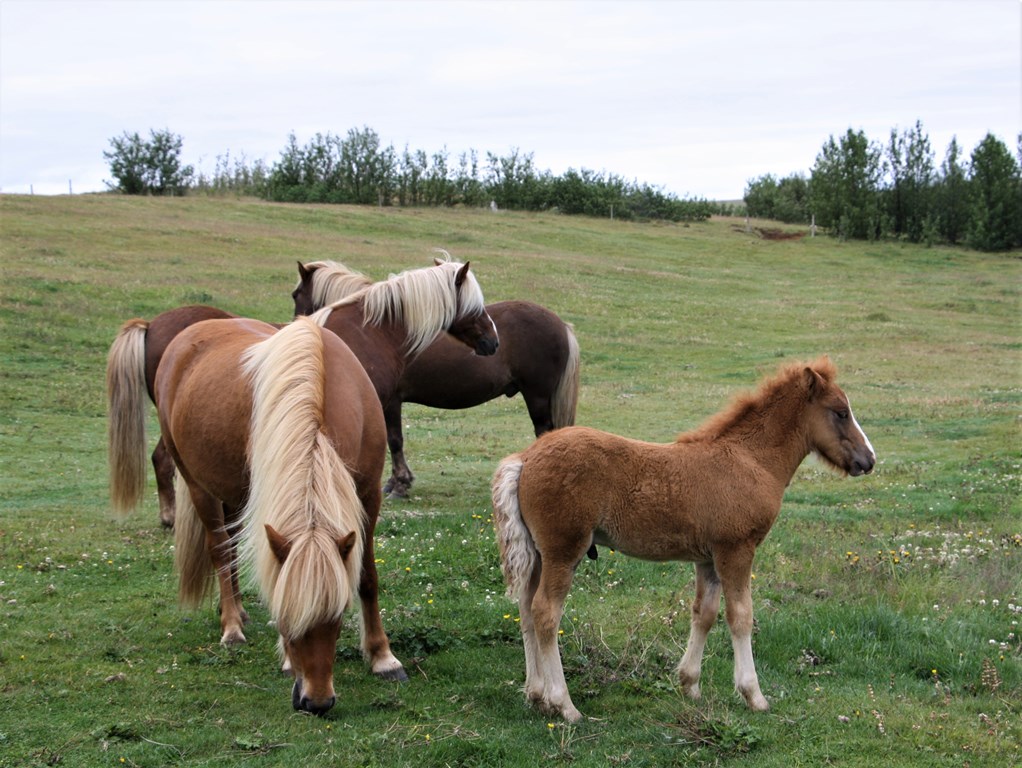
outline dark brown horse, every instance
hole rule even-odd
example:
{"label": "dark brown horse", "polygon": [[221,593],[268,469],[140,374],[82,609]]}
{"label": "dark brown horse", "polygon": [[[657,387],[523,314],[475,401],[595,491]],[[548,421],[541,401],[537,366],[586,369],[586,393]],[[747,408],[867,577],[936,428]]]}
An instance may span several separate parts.
{"label": "dark brown horse", "polygon": [[[579,349],[572,327],[546,308],[526,301],[502,301],[486,307],[497,328],[501,345],[494,356],[473,356],[469,350],[442,335],[406,366],[386,400],[381,392],[393,470],[384,490],[394,497],[406,497],[414,478],[405,458],[401,411],[403,401],[437,408],[458,409],[474,407],[502,395],[510,398],[521,392],[537,435],[574,423],[579,389]],[[371,280],[337,262],[319,261],[299,265],[299,282],[293,293],[296,315],[308,314],[361,288]]]}
{"label": "dark brown horse", "polygon": [[[466,350],[465,359],[469,365],[477,354],[487,355],[498,349],[493,322],[478,303],[482,294],[468,265],[446,262],[434,267],[408,271],[376,285],[364,278],[359,296],[345,298],[326,325],[345,340],[368,370],[381,401],[392,399],[396,383],[401,381],[406,367],[416,354],[408,340],[413,339],[420,347],[422,338],[453,337],[452,346]],[[166,345],[182,330],[201,320],[233,318],[232,314],[210,306],[194,305],[172,309],[148,321],[137,319],[125,324],[112,346],[108,363],[108,391],[110,397],[135,397],[130,407],[145,413],[145,395],[131,384],[141,375],[150,399],[154,396],[153,382]],[[110,436],[110,463],[121,483],[111,497],[114,509],[124,514],[138,506],[145,488],[145,457],[132,450],[126,456],[116,450],[119,445],[145,444],[144,419],[125,420],[128,426],[144,430],[129,443],[114,439],[115,431],[124,427],[113,417],[130,409],[111,407]],[[174,464],[160,439],[151,453],[159,499],[161,521],[167,528],[174,525]],[[378,308],[374,315],[367,314],[366,306]],[[435,269],[442,280],[429,279]]]}
{"label": "dark brown horse", "polygon": [[[179,490],[175,550],[183,603],[196,605],[216,575],[219,582],[222,643],[245,642],[234,552],[237,543],[241,565],[248,564],[279,632],[285,668],[294,673],[293,708],[321,715],[334,705],[333,664],[342,619],[359,583],[367,537],[371,537],[380,508],[385,432],[381,408],[367,375],[342,341],[305,318],[281,329],[258,321],[237,318],[198,322],[179,333],[166,348],[154,382],[162,436],[178,467],[182,485]],[[387,649],[377,660],[395,674],[401,670],[379,622],[364,621],[363,649]]]}
{"label": "dark brown horse", "polygon": [[526,662],[525,695],[545,711],[575,722],[582,717],[569,696],[557,644],[557,631],[575,568],[592,544],[607,546],[633,556],[652,561],[681,560],[695,562],[697,579],[688,646],[676,672],[681,686],[692,699],[700,697],[699,678],[706,635],[717,619],[722,591],[734,650],[736,687],[754,711],[769,708],[761,691],[752,656],[751,570],[756,547],[763,541],[779,513],[784,491],[804,457],[814,452],[839,472],[856,476],[872,472],[876,454],[852,414],[848,400],[836,383],[836,369],[826,357],[813,363],[791,365],[697,429],[666,445],[646,443],[583,427],[572,427],[545,434],[528,448],[501,461],[492,483],[495,527],[509,596],[518,599]]}

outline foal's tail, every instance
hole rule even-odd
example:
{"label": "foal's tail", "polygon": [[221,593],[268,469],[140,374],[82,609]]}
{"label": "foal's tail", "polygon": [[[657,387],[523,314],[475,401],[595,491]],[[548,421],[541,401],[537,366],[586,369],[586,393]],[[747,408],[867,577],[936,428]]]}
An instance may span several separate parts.
{"label": "foal's tail", "polygon": [[565,323],[566,338],[568,345],[568,357],[555,391],[552,404],[552,420],[554,429],[573,425],[575,421],[580,383],[580,357],[578,343],[571,324]]}
{"label": "foal's tail", "polygon": [[124,323],[111,346],[108,356],[106,376],[108,408],[108,448],[111,502],[115,514],[126,515],[137,508],[144,494],[146,465],[146,446],[147,390],[145,378],[145,341],[149,322],[136,318]]}
{"label": "foal's tail", "polygon": [[501,567],[507,587],[507,596],[516,600],[528,584],[537,560],[538,554],[531,534],[522,518],[518,495],[519,483],[523,464],[519,454],[512,454],[500,462],[492,482],[493,519],[501,558]]}
{"label": "foal's tail", "polygon": [[206,529],[195,510],[187,484],[178,472],[175,484],[175,501],[174,552],[175,569],[179,578],[179,603],[187,607],[195,607],[206,594],[211,592],[214,581],[213,563],[206,541]]}

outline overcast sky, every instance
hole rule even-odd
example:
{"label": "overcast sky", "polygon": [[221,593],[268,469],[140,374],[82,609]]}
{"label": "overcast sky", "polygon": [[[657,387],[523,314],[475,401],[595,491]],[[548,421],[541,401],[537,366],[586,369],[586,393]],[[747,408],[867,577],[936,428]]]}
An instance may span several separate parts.
{"label": "overcast sky", "polygon": [[219,154],[276,163],[292,130],[302,146],[320,132],[344,136],[352,128],[371,127],[386,145],[434,153],[446,147],[454,167],[461,152],[531,153],[536,168],[561,174],[570,168],[609,172],[684,197],[738,199],[750,178],[809,171],[824,141],[851,128],[885,144],[893,128],[908,130],[920,119],[939,164],[953,135],[967,155],[991,131],[1014,152],[1022,121],[1022,4],[1017,0],[822,0],[798,2],[723,0],[465,2],[184,0],[123,2],[0,0],[0,192],[62,194],[102,190],[111,173],[103,155],[114,136],[166,129],[183,138],[182,160],[211,175]]}

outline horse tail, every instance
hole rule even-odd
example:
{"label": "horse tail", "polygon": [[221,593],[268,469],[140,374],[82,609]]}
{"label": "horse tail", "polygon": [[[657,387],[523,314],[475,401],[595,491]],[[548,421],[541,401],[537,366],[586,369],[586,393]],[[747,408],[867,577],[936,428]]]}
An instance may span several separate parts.
{"label": "horse tail", "polygon": [[500,462],[492,482],[493,519],[500,552],[502,570],[507,587],[507,596],[516,600],[527,586],[538,558],[538,554],[531,534],[522,518],[518,492],[523,463],[519,454],[513,454]]}
{"label": "horse tail", "polygon": [[116,515],[127,515],[139,506],[145,489],[146,451],[147,387],[145,377],[145,341],[149,323],[143,319],[135,318],[124,323],[113,342],[108,355],[106,375],[108,410],[108,455],[111,504]]}
{"label": "horse tail", "polygon": [[[251,483],[239,535],[241,561],[250,567],[279,627],[294,636],[322,621],[339,618],[354,597],[361,570],[365,514],[352,476],[323,429],[326,392],[324,333],[313,321],[303,316],[245,352],[243,365],[252,385],[251,435],[248,448]],[[289,553],[281,564],[270,543],[268,525],[289,543]],[[353,532],[350,549],[338,547]]]}
{"label": "horse tail", "polygon": [[211,592],[214,581],[213,564],[206,541],[206,530],[194,507],[187,484],[179,473],[175,482],[175,492],[174,561],[179,580],[179,603],[187,607],[196,607],[201,599]]}
{"label": "horse tail", "polygon": [[579,346],[571,324],[565,323],[566,340],[568,345],[568,357],[555,390],[552,405],[552,420],[554,429],[573,425],[575,421],[578,400],[580,381],[580,359]]}

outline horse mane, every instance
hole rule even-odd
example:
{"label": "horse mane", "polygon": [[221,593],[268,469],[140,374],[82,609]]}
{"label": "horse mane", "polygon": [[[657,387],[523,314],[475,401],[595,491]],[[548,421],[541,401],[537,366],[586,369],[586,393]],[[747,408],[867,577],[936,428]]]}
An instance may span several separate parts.
{"label": "horse mane", "polygon": [[[322,331],[306,318],[301,318],[246,351],[242,363],[253,387],[253,407],[249,448],[250,488],[239,535],[240,561],[249,567],[282,634],[297,637],[323,621],[338,619],[353,599],[361,567],[364,512],[351,475],[321,429],[325,396]],[[265,526],[270,525],[292,544],[282,566],[270,546]],[[357,541],[345,560],[339,555],[338,540],[355,530]]]}
{"label": "horse mane", "polygon": [[431,344],[439,334],[454,323],[459,316],[477,314],[485,311],[485,304],[481,288],[470,270],[459,288],[455,283],[458,272],[464,265],[455,261],[442,261],[434,266],[404,271],[383,281],[370,284],[359,291],[324,307],[310,316],[319,325],[324,325],[333,309],[363,301],[364,325],[380,325],[388,321],[405,326],[410,354],[414,356]]}
{"label": "horse mane", "polygon": [[372,284],[372,280],[363,274],[352,269],[343,264],[330,260],[320,260],[304,264],[305,269],[311,272],[311,301],[314,308],[318,309],[351,295]]}
{"label": "horse mane", "polygon": [[829,383],[836,380],[837,373],[836,366],[826,355],[812,362],[796,362],[783,366],[775,375],[763,379],[756,389],[738,394],[725,409],[706,420],[702,425],[691,431],[680,434],[675,442],[690,443],[714,440],[749,422],[781,399],[794,388],[806,386],[804,372],[808,368],[813,370]]}

